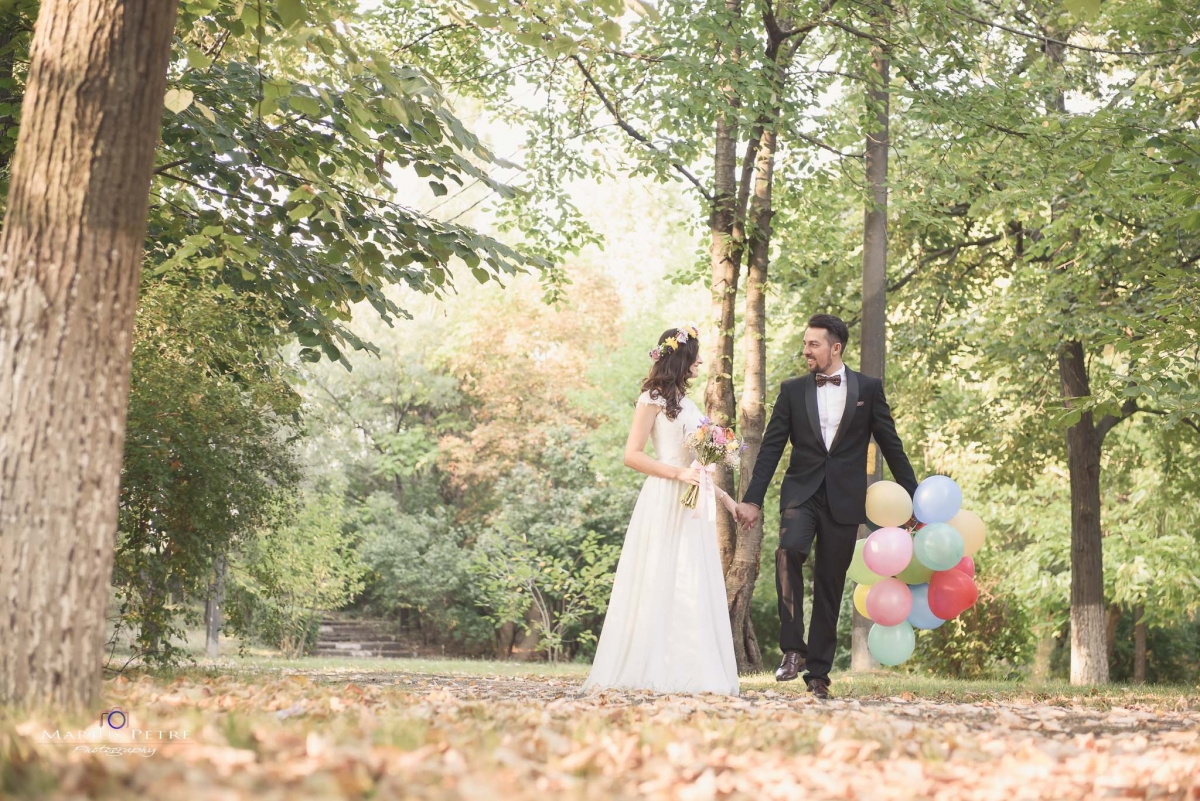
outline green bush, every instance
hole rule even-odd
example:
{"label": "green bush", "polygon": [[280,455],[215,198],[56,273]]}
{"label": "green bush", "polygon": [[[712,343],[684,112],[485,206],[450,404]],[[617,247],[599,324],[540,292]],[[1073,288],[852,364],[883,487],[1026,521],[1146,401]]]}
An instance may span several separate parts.
{"label": "green bush", "polygon": [[230,627],[237,632],[278,648],[290,657],[299,656],[314,645],[321,615],[324,611],[339,609],[353,599],[362,588],[363,567],[352,539],[347,533],[347,517],[341,496],[335,492],[309,496],[294,512],[287,525],[261,529],[244,543],[231,561],[226,610]]}

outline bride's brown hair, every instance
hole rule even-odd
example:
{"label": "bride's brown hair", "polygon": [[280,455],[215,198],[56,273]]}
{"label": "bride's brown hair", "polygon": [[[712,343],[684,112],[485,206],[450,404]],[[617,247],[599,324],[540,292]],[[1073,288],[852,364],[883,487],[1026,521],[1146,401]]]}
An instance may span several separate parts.
{"label": "bride's brown hair", "polygon": [[661,354],[653,363],[648,376],[643,382],[641,391],[650,393],[651,398],[660,398],[666,402],[665,413],[668,419],[675,420],[681,409],[681,401],[686,395],[690,382],[689,374],[692,366],[699,357],[699,338],[691,334],[684,343],[673,348],[662,346],[669,340],[675,341],[681,329],[669,329],[662,334],[658,340],[659,346],[656,350]]}

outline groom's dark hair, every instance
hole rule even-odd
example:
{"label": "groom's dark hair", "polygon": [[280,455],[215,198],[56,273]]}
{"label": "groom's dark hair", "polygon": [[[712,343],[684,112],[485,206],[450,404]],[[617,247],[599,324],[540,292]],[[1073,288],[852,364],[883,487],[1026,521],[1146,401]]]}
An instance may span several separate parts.
{"label": "groom's dark hair", "polygon": [[843,352],[848,341],[849,333],[847,325],[838,317],[830,314],[815,314],[808,320],[808,327],[824,329],[833,340],[839,341],[842,345]]}

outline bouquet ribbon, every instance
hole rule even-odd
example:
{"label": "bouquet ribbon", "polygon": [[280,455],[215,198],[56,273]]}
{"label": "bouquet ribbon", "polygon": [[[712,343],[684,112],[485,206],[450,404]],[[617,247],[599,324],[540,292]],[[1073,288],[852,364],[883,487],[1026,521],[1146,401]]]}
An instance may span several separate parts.
{"label": "bouquet ribbon", "polygon": [[[715,505],[715,486],[711,475],[715,469],[715,464],[704,465],[694,460],[690,466],[700,471],[700,487],[691,486],[685,496],[684,504],[693,508],[691,519],[700,519],[702,515],[708,518],[710,522],[715,521],[715,517],[713,513]],[[700,499],[696,496],[703,496],[703,504],[696,502]]]}

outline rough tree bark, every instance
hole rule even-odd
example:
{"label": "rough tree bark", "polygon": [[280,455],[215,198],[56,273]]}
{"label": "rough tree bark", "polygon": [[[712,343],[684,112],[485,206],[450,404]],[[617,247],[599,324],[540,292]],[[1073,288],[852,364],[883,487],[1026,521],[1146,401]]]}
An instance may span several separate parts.
{"label": "rough tree bark", "polygon": [[[1066,432],[1071,503],[1071,684],[1090,685],[1108,683],[1109,677],[1103,579],[1100,480],[1101,439],[1094,424],[1092,411],[1083,411],[1079,420]],[[1058,355],[1062,394],[1068,405],[1072,399],[1091,396],[1083,346],[1078,339],[1063,342]]]}
{"label": "rough tree bark", "polygon": [[[870,195],[864,210],[861,349],[860,369],[865,375],[884,379],[886,358],[886,289],[887,243],[890,62],[886,50],[876,45],[872,50],[872,61],[867,98],[875,121],[865,140],[865,173]],[[851,664],[853,670],[869,670],[879,666],[868,650],[867,638],[872,622],[853,608]],[[868,486],[883,478],[883,464],[874,442],[868,448]],[[875,17],[875,28],[885,35],[891,6],[885,3]],[[860,539],[869,535],[870,529],[862,524],[857,534]]]}
{"label": "rough tree bark", "polygon": [[155,145],[160,125],[177,0],[47,0],[41,6],[31,50],[30,70],[0,247],[0,703],[76,707],[93,705],[99,697],[108,590],[112,563],[130,367],[130,352]]}
{"label": "rough tree bark", "polygon": [[[742,239],[735,230],[738,215],[737,152],[738,127],[736,110],[741,100],[731,87],[723,90],[730,108],[717,116],[714,158],[714,192],[709,222],[713,337],[708,350],[708,380],[705,393],[705,409],[708,417],[722,426],[733,426],[736,419],[736,402],[733,374],[736,303],[741,260]],[[732,561],[738,533],[733,519],[723,508],[719,508],[717,522],[719,550],[723,572],[727,570]],[[727,493],[733,494],[733,475],[730,469],[722,466],[716,471],[715,483]],[[727,0],[726,9],[736,18],[741,14],[741,0]],[[741,56],[736,48],[728,57],[736,61]]]}

